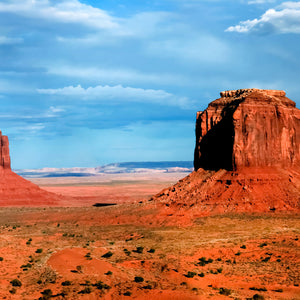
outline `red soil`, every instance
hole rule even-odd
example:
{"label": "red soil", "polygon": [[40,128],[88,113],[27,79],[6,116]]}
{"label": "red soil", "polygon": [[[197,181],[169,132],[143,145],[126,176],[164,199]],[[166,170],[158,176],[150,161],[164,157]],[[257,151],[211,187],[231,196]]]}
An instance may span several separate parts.
{"label": "red soil", "polygon": [[16,174],[8,169],[0,169],[0,206],[58,206],[63,197],[53,193],[51,193],[41,189],[36,185]]}

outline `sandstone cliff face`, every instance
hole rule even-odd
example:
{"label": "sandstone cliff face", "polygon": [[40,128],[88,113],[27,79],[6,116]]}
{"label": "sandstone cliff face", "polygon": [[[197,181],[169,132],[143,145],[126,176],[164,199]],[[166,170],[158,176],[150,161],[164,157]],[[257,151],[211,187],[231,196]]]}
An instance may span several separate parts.
{"label": "sandstone cliff face", "polygon": [[2,135],[0,130],[0,206],[22,206],[26,205],[35,206],[58,206],[64,198],[61,196],[46,191],[41,189],[36,185],[18,175],[11,170],[11,166],[9,152],[9,144],[8,137]]}
{"label": "sandstone cliff face", "polygon": [[11,166],[9,152],[9,143],[8,138],[7,136],[3,136],[1,130],[0,132],[0,169],[11,169]]}
{"label": "sandstone cliff face", "polygon": [[233,212],[253,212],[300,211],[300,110],[295,107],[295,103],[286,97],[284,91],[249,89],[221,92],[221,98],[211,102],[206,110],[197,114],[195,158],[194,163],[195,171],[171,187],[164,190],[152,199],[167,209],[169,215],[179,210],[186,209],[198,216],[214,213]]}
{"label": "sandstone cliff face", "polygon": [[295,103],[286,97],[284,91],[249,89],[221,92],[221,97],[209,104],[208,108],[203,112],[197,114],[196,133],[196,143],[194,165],[196,171],[200,168],[215,170],[223,169],[230,170],[237,170],[244,167],[273,166],[280,166],[286,168],[299,163],[300,159],[300,110],[295,107]]}

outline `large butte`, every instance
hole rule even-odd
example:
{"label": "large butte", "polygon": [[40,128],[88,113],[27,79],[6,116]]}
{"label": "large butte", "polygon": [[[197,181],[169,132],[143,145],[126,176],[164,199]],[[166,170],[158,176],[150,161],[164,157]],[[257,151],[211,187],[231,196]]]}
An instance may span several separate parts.
{"label": "large butte", "polygon": [[236,211],[245,212],[288,211],[300,211],[300,110],[296,108],[295,103],[286,97],[285,91],[252,89],[237,90],[221,92],[221,98],[210,103],[205,111],[197,113],[196,130],[196,142],[194,163],[195,171],[172,187],[162,191],[154,199],[169,208],[173,207],[191,208],[197,212],[221,212]]}

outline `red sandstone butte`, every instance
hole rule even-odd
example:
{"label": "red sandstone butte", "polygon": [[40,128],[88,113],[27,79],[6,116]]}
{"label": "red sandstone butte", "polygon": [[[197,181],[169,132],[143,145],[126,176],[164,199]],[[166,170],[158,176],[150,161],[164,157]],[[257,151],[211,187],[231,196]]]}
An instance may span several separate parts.
{"label": "red sandstone butte", "polygon": [[300,211],[300,110],[296,108],[295,103],[286,97],[284,91],[252,89],[243,89],[239,90],[221,92],[221,98],[211,102],[205,111],[197,113],[196,130],[196,143],[194,161],[195,171],[172,187],[167,189],[156,195],[155,199],[169,206],[193,207],[198,211],[219,212],[237,211],[244,212],[290,211]]}
{"label": "red sandstone butte", "polygon": [[58,206],[60,201],[63,198],[58,195],[45,191],[41,189],[36,185],[18,175],[11,170],[9,150],[9,142],[7,136],[3,136],[0,130],[0,197],[0,206],[23,206],[27,205],[34,206],[44,206],[53,205]]}

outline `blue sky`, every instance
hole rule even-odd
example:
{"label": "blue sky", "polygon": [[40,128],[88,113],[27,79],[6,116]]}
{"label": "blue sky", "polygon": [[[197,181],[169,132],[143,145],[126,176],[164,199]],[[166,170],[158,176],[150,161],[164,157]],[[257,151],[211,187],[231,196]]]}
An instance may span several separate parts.
{"label": "blue sky", "polygon": [[155,0],[149,1],[129,0],[0,0],[0,130],[10,138],[12,163],[13,168],[95,166],[113,162],[136,161],[193,160],[195,113],[206,108],[209,102],[217,98],[221,90],[249,88],[285,89],[289,98],[300,104],[299,88],[300,74],[300,1],[252,0]]}

